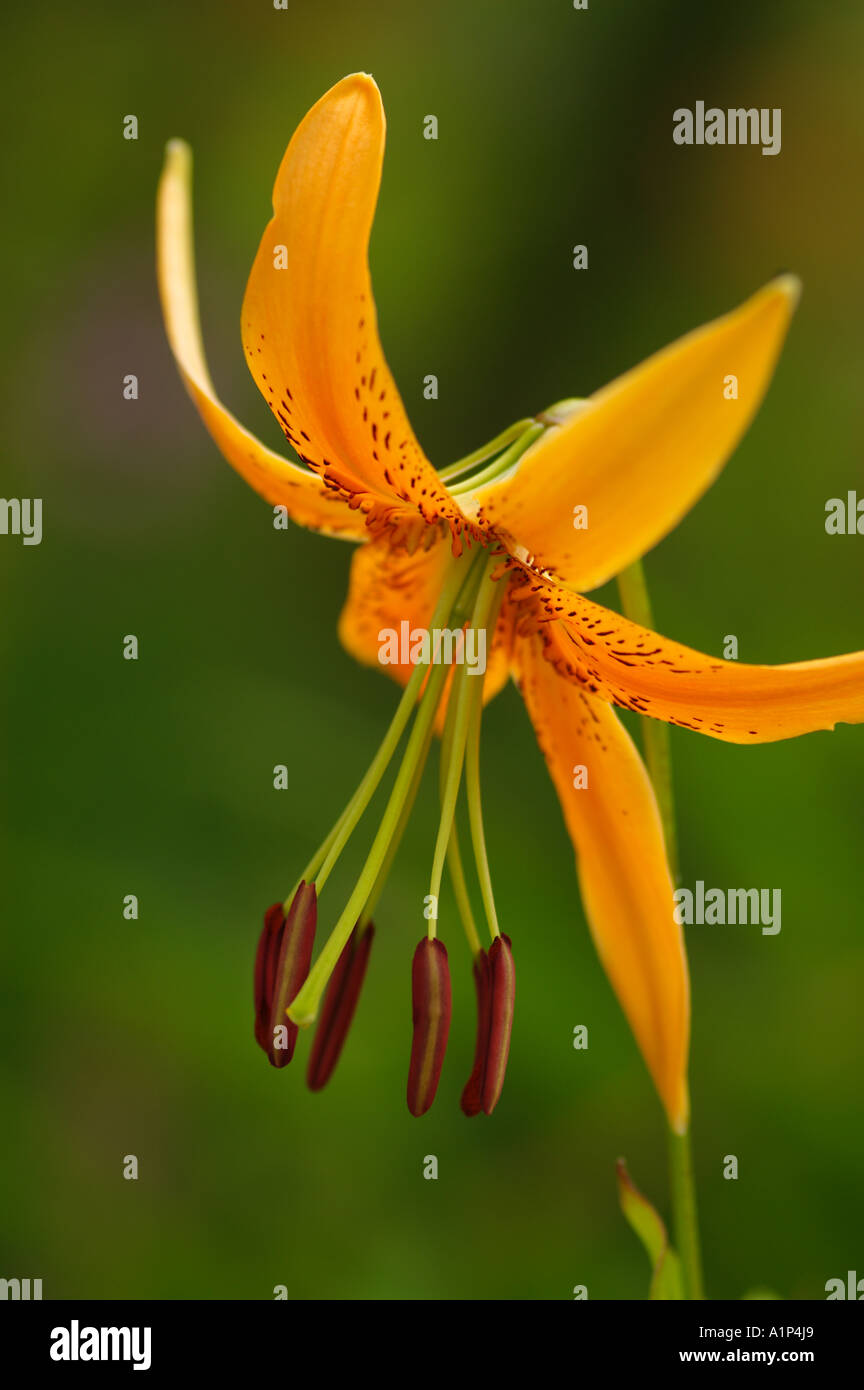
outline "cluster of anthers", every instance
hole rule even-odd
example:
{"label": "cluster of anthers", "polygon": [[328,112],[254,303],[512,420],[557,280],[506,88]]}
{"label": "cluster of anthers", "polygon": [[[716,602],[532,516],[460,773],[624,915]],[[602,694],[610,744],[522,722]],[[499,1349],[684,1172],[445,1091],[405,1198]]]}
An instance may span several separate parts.
{"label": "cluster of anthers", "polygon": [[[413,1031],[407,1089],[408,1110],[417,1117],[432,1105],[438,1086],[451,1022],[451,989],[447,949],[437,935],[438,901],[446,861],[472,955],[477,1001],[477,1031],[474,1065],[460,1101],[465,1114],[492,1113],[501,1093],[509,1050],[515,997],[515,973],[510,939],[499,929],[487,859],[479,786],[479,747],[484,681],[464,662],[448,666],[438,658],[445,633],[464,641],[468,625],[493,646],[507,580],[499,551],[482,546],[453,556],[432,622],[426,661],[416,661],[389,730],[360,785],[286,901],[268,909],[259,942],[255,970],[255,1036],[273,1066],[280,1067],[292,1059],[299,1026],[318,1018],[306,1078],[313,1091],[324,1086],[336,1065],[357,1005],[374,935],[372,916],[417,794],[436,728],[441,734],[440,781],[441,812],[424,910],[429,927],[414,952],[412,971]],[[385,774],[412,716],[413,722],[389,800],[365,864],[340,918],[310,971],[320,892]],[[472,846],[491,945],[483,948],[472,911],[454,818],[462,782],[466,789]]]}

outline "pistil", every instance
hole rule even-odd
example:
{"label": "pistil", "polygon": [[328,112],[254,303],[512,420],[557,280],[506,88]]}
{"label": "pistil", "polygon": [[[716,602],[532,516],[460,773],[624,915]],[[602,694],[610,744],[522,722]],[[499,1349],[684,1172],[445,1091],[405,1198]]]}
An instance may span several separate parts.
{"label": "pistil", "polygon": [[[272,1045],[267,1049],[274,1066],[290,1059],[298,1028],[313,1022],[324,996],[324,1004],[309,1063],[307,1081],[315,1091],[326,1084],[336,1064],[355,1011],[373,935],[371,916],[385,883],[421,783],[442,699],[447,695],[439,778],[441,811],[431,867],[427,933],[415,951],[412,979],[413,1035],[407,1099],[412,1115],[423,1115],[434,1099],[446,1050],[451,1008],[447,950],[437,938],[438,903],[445,860],[449,860],[457,901],[475,963],[479,1012],[475,1065],[462,1103],[466,1114],[490,1113],[498,1100],[507,1060],[513,1012],[514,978],[509,939],[501,935],[494,906],[482,824],[479,787],[479,732],[482,713],[484,676],[471,677],[467,664],[458,660],[448,687],[448,667],[431,646],[425,661],[412,672],[384,740],[343,814],[311,861],[291,899],[290,917],[297,909],[298,895],[320,892],[385,774],[413,713],[413,723],[384,814],[358,880],[310,972],[311,936],[304,935],[302,950],[287,951],[288,932],[277,946],[273,931],[264,937],[256,978],[268,980],[266,1006],[259,1005],[256,1029],[263,1046],[263,1031],[288,1033],[278,1058]],[[493,634],[505,588],[499,554],[482,549],[469,558],[454,558],[432,620],[433,630],[457,630],[464,642],[466,624],[473,633]],[[488,953],[482,949],[473,916],[456,833],[456,809],[463,776],[466,781],[469,818],[480,889],[492,941]],[[279,950],[279,966],[273,971],[273,951]]]}

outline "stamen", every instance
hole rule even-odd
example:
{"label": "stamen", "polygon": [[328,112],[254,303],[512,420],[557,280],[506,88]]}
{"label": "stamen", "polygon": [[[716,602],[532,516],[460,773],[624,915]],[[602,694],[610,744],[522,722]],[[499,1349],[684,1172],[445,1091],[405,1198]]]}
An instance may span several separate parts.
{"label": "stamen", "polygon": [[413,1036],[407,1090],[407,1102],[410,1113],[417,1118],[427,1111],[435,1098],[447,1044],[451,1015],[451,989],[446,947],[439,941],[424,937],[416,948],[412,968]]}
{"label": "stamen", "polygon": [[364,906],[360,924],[365,925],[371,919],[387,881],[400,844],[411,815],[422,780],[430,748],[434,734],[434,724],[430,723],[424,744],[421,750],[405,802],[374,884]]}
{"label": "stamen", "polygon": [[269,1052],[270,1033],[269,1029],[277,961],[285,924],[285,916],[282,903],[276,903],[269,908],[265,915],[264,926],[259,939],[254,970],[255,1034],[258,1043],[265,1052]]}
{"label": "stamen", "polygon": [[[467,888],[461,854],[457,824],[454,816],[447,848],[447,864],[458,912],[472,953],[475,957],[482,949]],[[442,736],[439,764],[439,798],[443,806],[447,774],[451,759],[454,720],[451,716],[455,710],[454,692],[451,686],[451,700]]]}
{"label": "stamen", "polygon": [[447,850],[447,864],[458,912],[473,956],[482,951],[481,945],[467,887],[461,855],[457,826],[454,818]]}
{"label": "stamen", "polygon": [[487,853],[483,820],[479,768],[479,749],[482,712],[482,691],[475,697],[470,713],[466,749],[466,792],[473,849],[481,895],[489,929],[493,939],[500,936]]}
{"label": "stamen", "polygon": [[[297,1026],[286,1017],[286,1010],[306,978],[311,960],[317,920],[317,899],[315,885],[302,883],[295,893],[286,918],[279,931],[278,956],[272,980],[273,986],[267,1033],[267,1052],[271,1065],[280,1069],[292,1060],[298,1032]],[[272,962],[272,947],[268,962]]]}
{"label": "stamen", "polygon": [[[463,768],[469,716],[474,696],[466,666],[457,667],[451,691],[442,750],[442,777],[441,814],[434,852],[430,878],[429,895],[436,909],[435,914],[429,918],[429,937],[434,938],[437,928],[437,908],[445,858],[453,827],[456,806]],[[487,556],[470,621],[473,629],[485,631],[502,596],[502,592],[491,579],[491,574],[498,566],[497,556]],[[485,675],[475,678],[481,697]]]}
{"label": "stamen", "polygon": [[452,837],[455,821],[455,811],[462,774],[470,692],[467,687],[467,677],[463,666],[457,669],[452,682],[440,758],[440,792],[441,810],[433,857],[428,893],[428,899],[432,905],[429,917],[428,934],[433,939],[437,932],[438,905],[445,859]]}
{"label": "stamen", "polygon": [[489,1038],[481,1104],[486,1115],[491,1115],[499,1099],[503,1085],[509,1053],[515,1002],[515,971],[510,940],[502,934],[495,939],[489,949],[489,961],[491,982]]}
{"label": "stamen", "polygon": [[508,1060],[515,1001],[515,971],[509,938],[503,935],[495,938],[487,953],[482,951],[475,957],[474,969],[478,1014],[474,1067],[461,1096],[461,1107],[466,1116],[475,1116],[482,1111],[490,1116],[500,1097]]}
{"label": "stamen", "polygon": [[473,969],[477,999],[477,1029],[473,1070],[463,1090],[460,1107],[467,1116],[473,1117],[483,1110],[483,1087],[487,1061],[491,1015],[491,975],[488,954],[482,949],[475,955]]}
{"label": "stamen", "polygon": [[365,975],[374,934],[374,925],[370,922],[362,932],[355,927],[339,959],[329,982],[309,1059],[307,1071],[307,1084],[312,1091],[320,1090],[327,1083],[337,1063],[354,1015]]}

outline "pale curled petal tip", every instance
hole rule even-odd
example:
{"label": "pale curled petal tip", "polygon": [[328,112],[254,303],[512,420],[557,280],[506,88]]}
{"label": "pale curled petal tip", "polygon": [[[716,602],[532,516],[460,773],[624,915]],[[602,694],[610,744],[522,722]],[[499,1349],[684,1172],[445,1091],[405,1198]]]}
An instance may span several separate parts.
{"label": "pale curled petal tip", "polygon": [[191,179],[193,158],[191,146],[183,139],[175,137],[166,142],[162,172],[164,179],[179,180],[187,185]]}
{"label": "pale curled petal tip", "polygon": [[772,279],[766,287],[766,291],[772,291],[783,294],[789,302],[790,312],[796,308],[801,296],[803,287],[800,277],[791,272],[783,272]]}
{"label": "pale curled petal tip", "polygon": [[376,105],[381,106],[382,102],[380,90],[374,78],[368,73],[360,71],[348,74],[341,79],[327,92],[322,100],[326,100],[334,96],[347,94],[352,89],[361,95],[370,98]]}
{"label": "pale curled petal tip", "polygon": [[358,71],[348,75],[342,80],[345,82],[355,82],[360,86],[370,89],[374,89],[375,93],[379,93],[379,88],[372,74],[364,71]]}

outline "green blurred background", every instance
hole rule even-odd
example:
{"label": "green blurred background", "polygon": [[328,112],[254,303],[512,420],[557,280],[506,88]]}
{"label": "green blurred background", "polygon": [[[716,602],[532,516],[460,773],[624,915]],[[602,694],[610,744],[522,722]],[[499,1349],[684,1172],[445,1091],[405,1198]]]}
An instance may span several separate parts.
{"label": "green blurred background", "polygon": [[[583,1283],[592,1298],[643,1298],[648,1264],[615,1205],[614,1159],[625,1154],[638,1183],[667,1211],[664,1124],[644,1067],[588,939],[563,820],[516,691],[508,687],[483,722],[487,832],[500,913],[517,952],[518,1008],[508,1080],[495,1117],[466,1122],[457,1101],[473,1056],[474,1008],[467,949],[452,913],[446,933],[454,975],[454,1025],[438,1101],[423,1121],[411,1120],[403,1100],[410,1036],[410,970],[436,826],[434,784],[428,783],[380,909],[373,961],[350,1043],[329,1089],[310,1096],[299,1067],[273,1072],[252,1041],[251,967],[261,912],[288,887],[353,790],[394,710],[395,687],[345,656],[335,634],[352,548],[272,526],[271,512],[222,462],[183,391],[164,341],[154,285],[153,206],[164,141],[183,135],[196,151],[196,228],[205,341],[222,398],[270,444],[282,441],[241,357],[238,310],[283,147],[308,106],[346,71],[370,70],[383,90],[390,135],[371,257],[384,345],[422,443],[440,465],[559,397],[590,392],[675,336],[739,302],[781,268],[802,275],[805,294],[766,405],[718,484],[647,562],[658,628],[708,652],[736,633],[742,660],[779,662],[861,648],[862,538],[825,536],[824,501],[861,485],[863,13],[856,3],[594,3],[580,13],[567,0],[302,3],[249,2],[6,9],[5,238],[4,495],[44,497],[43,545],[2,538],[7,739],[3,1056],[2,1275],[43,1278],[45,1297],[270,1298],[277,1283],[294,1299],[567,1299]],[[727,1298],[764,1283],[786,1297],[823,1298],[825,1280],[862,1267],[862,729],[747,749],[671,731],[685,883],[783,888],[783,930],[689,928],[694,994],[694,1133],[709,1292]],[[696,103],[782,108],[783,152],[674,146],[671,112]],[[324,926],[351,882],[348,874],[323,899]],[[288,764],[291,791],[272,790],[273,764]],[[591,269],[571,269],[571,246],[585,242]],[[122,376],[139,375],[140,400],[122,400]],[[121,660],[124,634],[138,634],[140,660]],[[440,400],[422,400],[425,373],[439,375]],[[574,1024],[589,1026],[588,1053],[572,1050]],[[139,1181],[122,1180],[123,1155],[139,1156]],[[741,1178],[722,1180],[723,1155],[735,1153]],[[439,1156],[439,1181],[423,1181],[425,1154]],[[421,138],[427,113],[439,117],[438,143]],[[139,921],[122,919],[127,893],[140,897]],[[121,138],[128,113],[139,116],[138,142]]]}

